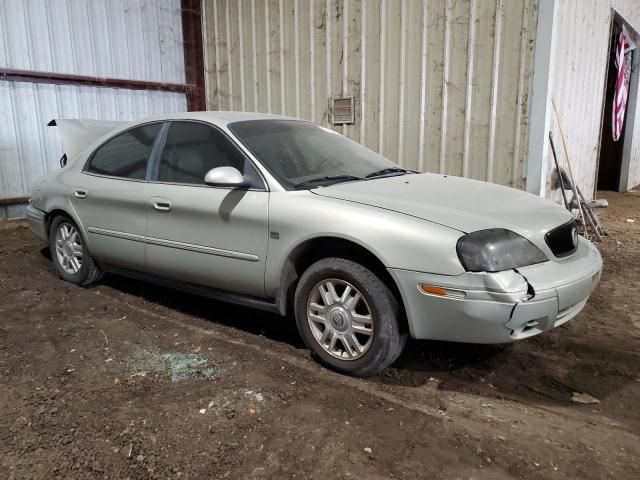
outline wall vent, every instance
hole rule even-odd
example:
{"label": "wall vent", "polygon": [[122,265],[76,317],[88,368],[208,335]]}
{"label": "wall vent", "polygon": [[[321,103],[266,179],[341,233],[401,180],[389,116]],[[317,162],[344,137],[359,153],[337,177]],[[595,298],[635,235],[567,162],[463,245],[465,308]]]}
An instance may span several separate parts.
{"label": "wall vent", "polygon": [[331,99],[331,103],[332,121],[333,125],[353,124],[355,123],[354,104],[354,96],[348,97],[335,97]]}

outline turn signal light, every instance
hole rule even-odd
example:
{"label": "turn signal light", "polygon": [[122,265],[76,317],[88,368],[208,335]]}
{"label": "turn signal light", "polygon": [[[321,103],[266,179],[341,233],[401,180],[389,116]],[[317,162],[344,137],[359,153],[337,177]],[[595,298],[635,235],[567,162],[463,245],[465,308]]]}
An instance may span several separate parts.
{"label": "turn signal light", "polygon": [[425,284],[419,284],[418,288],[421,292],[425,294],[443,296],[455,298],[464,298],[466,295],[464,291],[458,290],[447,289],[443,287],[433,285]]}

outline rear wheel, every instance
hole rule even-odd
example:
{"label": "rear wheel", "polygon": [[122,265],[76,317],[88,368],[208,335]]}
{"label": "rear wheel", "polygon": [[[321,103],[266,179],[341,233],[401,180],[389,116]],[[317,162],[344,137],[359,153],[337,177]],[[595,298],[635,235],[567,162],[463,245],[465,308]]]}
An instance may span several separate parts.
{"label": "rear wheel", "polygon": [[325,365],[344,373],[356,376],[368,376],[378,373],[392,363],[401,353],[407,338],[400,325],[400,310],[397,300],[387,286],[367,268],[355,262],[340,258],[327,258],[314,263],[302,276],[297,286],[294,303],[297,326],[303,339],[318,360]]}
{"label": "rear wheel", "polygon": [[80,230],[72,220],[64,216],[56,216],[52,222],[50,230],[49,241],[50,250],[54,265],[60,277],[65,280],[76,285],[85,286],[99,281],[103,275],[102,271],[95,263],[87,249]]}

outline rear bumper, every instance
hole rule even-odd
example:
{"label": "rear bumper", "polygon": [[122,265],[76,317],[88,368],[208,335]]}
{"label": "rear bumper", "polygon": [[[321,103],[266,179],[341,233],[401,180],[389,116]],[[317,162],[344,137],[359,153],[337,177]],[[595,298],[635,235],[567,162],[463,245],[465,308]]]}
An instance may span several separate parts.
{"label": "rear bumper", "polygon": [[47,242],[48,237],[46,229],[46,223],[45,221],[46,213],[36,208],[31,205],[26,207],[25,214],[26,218],[31,229],[38,237]]}
{"label": "rear bumper", "polygon": [[[570,258],[498,273],[474,273],[468,272],[458,276],[444,276],[404,270],[390,269],[391,274],[399,286],[407,314],[411,336],[420,339],[432,339],[473,343],[505,343],[527,338],[558,326],[568,321],[580,312],[600,278],[602,267],[602,260],[598,250],[589,242],[581,237],[577,252]],[[422,293],[417,287],[421,282],[463,292],[465,298],[459,298]]]}

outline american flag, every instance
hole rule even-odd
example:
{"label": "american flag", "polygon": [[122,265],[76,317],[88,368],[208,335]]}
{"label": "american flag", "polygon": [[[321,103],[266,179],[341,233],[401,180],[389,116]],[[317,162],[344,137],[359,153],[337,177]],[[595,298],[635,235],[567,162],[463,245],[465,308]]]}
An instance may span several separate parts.
{"label": "american flag", "polygon": [[621,137],[623,127],[627,102],[628,92],[631,70],[631,55],[628,53],[636,47],[623,24],[616,48],[615,65],[617,72],[614,99],[612,117],[612,128],[613,140],[616,141]]}

